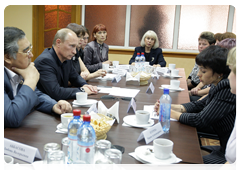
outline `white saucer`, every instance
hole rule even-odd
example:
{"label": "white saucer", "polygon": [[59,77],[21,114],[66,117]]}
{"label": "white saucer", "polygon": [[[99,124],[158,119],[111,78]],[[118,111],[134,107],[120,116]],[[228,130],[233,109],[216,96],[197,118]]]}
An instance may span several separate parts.
{"label": "white saucer", "polygon": [[75,100],[72,102],[74,105],[83,106],[87,106],[91,105],[98,102],[96,101],[98,100],[91,99],[87,99],[87,101],[83,103],[78,103],[77,100]]}
{"label": "white saucer", "polygon": [[153,149],[153,146],[151,145],[143,145],[145,146],[140,146],[135,149],[135,153],[138,158],[144,162],[154,164],[170,164],[179,162],[179,159],[178,161],[176,155],[172,153],[168,159],[164,159],[164,160],[156,158],[154,154],[155,153],[152,153],[147,150],[148,148]]}
{"label": "white saucer", "polygon": [[62,125],[62,123],[61,123],[57,125],[57,128],[58,130],[63,132],[68,133],[68,129],[67,128],[63,128]]}
{"label": "white saucer", "polygon": [[136,116],[134,115],[128,115],[127,117],[126,115],[123,119],[124,122],[129,125],[135,127],[149,127],[153,125],[154,125],[154,120],[150,119],[149,120],[148,124],[140,124],[142,125],[138,124],[137,124],[136,120]]}
{"label": "white saucer", "polygon": [[168,85],[160,85],[162,86],[158,88],[162,89],[167,88],[172,91],[182,91],[186,89],[184,89],[179,87],[178,89],[174,89],[170,87],[172,86]]}
{"label": "white saucer", "polygon": [[183,77],[179,75],[175,76],[172,76],[169,74],[164,74],[163,77],[176,78],[180,78]]}

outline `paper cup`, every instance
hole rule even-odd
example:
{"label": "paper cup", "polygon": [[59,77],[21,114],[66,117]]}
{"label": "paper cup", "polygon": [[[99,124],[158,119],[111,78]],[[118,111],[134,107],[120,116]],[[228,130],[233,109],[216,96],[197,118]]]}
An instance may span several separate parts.
{"label": "paper cup", "polygon": [[155,157],[159,159],[168,159],[172,153],[173,147],[173,142],[171,140],[162,138],[157,138],[159,139],[155,139],[153,142],[154,152]]}
{"label": "paper cup", "polygon": [[109,68],[109,64],[102,64],[102,69],[108,72]]}
{"label": "paper cup", "polygon": [[114,61],[112,62],[113,64],[114,69],[115,68],[119,65],[119,61]]}

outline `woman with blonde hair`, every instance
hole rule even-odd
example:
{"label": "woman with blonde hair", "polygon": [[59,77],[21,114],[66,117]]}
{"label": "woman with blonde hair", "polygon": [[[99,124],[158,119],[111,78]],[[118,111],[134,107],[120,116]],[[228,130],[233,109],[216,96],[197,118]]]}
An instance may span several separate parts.
{"label": "woman with blonde hair", "polygon": [[135,57],[137,56],[137,52],[138,53],[142,54],[140,53],[144,52],[145,60],[147,63],[148,61],[150,65],[157,67],[164,67],[166,66],[166,62],[163,56],[161,47],[160,49],[159,47],[159,43],[157,35],[154,31],[150,30],[144,34],[140,43],[141,46],[140,47],[136,47],[133,55],[128,64],[135,65]]}

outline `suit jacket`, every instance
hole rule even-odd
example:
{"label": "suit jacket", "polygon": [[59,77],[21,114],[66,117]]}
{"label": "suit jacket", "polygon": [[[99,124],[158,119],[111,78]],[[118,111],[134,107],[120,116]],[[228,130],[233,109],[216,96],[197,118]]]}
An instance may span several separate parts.
{"label": "suit jacket", "polygon": [[[59,100],[75,99],[76,97],[76,93],[80,91],[79,87],[81,87],[86,84],[87,84],[85,80],[77,73],[72,64],[72,60],[67,60],[62,63],[61,62],[58,57],[53,48],[48,48],[43,51],[37,58],[34,62],[35,66],[38,70],[40,74],[40,78],[38,83],[37,85],[38,89],[47,94],[54,99],[58,101]],[[70,81],[72,86],[76,87],[78,88],[72,88],[68,87],[68,81]]]}
{"label": "suit jacket", "polygon": [[180,122],[192,126],[199,128],[206,128],[211,126],[219,137],[222,150],[220,150],[224,153],[228,139],[232,131],[234,125],[236,114],[236,95],[231,93],[230,90],[229,79],[223,79],[216,86],[212,85],[208,95],[204,99],[184,104],[183,105],[187,111],[187,113],[182,113],[179,119]]}
{"label": "suit jacket", "polygon": [[20,126],[22,121],[34,108],[39,111],[46,113],[53,113],[52,108],[57,102],[45,94],[40,91],[36,88],[34,92],[29,86],[19,84],[18,86],[20,87],[16,96],[14,98],[13,94],[13,90],[10,82],[10,78],[8,76],[5,69],[4,70],[4,128],[9,127],[18,127]]}
{"label": "suit jacket", "polygon": [[91,41],[93,42],[88,43],[84,49],[84,59],[83,61],[85,65],[89,71],[91,73],[92,73],[102,68],[102,62],[107,61],[108,59],[108,54],[109,48],[107,44],[103,43],[102,55],[101,55],[99,47],[96,41]]}
{"label": "suit jacket", "polygon": [[[155,49],[151,49],[150,54],[150,58],[148,61],[147,59],[145,60],[149,62],[150,65],[159,64],[162,66],[160,67],[164,67],[166,66],[166,62],[164,58],[162,53],[162,49],[161,48],[157,48]],[[136,47],[133,55],[129,62],[129,64],[133,64],[131,63],[135,62],[135,57],[136,57],[138,52],[139,52],[141,56],[141,52],[144,52],[145,55],[145,47]]]}

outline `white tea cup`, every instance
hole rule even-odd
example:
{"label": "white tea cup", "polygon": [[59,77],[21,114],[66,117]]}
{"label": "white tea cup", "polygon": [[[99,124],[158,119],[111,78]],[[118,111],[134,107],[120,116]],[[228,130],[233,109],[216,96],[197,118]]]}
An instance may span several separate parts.
{"label": "white tea cup", "polygon": [[119,65],[119,61],[115,61],[111,62],[113,63],[113,68],[115,68]]}
{"label": "white tea cup", "polygon": [[176,77],[174,76],[178,76],[179,72],[179,70],[177,69],[172,69],[171,72],[171,76]]}
{"label": "white tea cup", "polygon": [[13,164],[14,162],[14,158],[13,157],[8,155],[4,155],[4,159],[5,163],[9,164]]}
{"label": "white tea cup", "polygon": [[150,116],[150,113],[147,111],[141,110],[137,110],[135,114],[136,118],[137,125],[138,124],[147,124],[149,120]]}
{"label": "white tea cup", "polygon": [[102,64],[102,69],[108,72],[109,68],[109,64]]}
{"label": "white tea cup", "polygon": [[77,92],[76,95],[76,99],[78,104],[82,104],[87,102],[88,93],[84,92]]}
{"label": "white tea cup", "polygon": [[61,114],[61,118],[62,128],[68,128],[69,121],[70,122],[73,118],[73,113],[63,113],[65,114]]}
{"label": "white tea cup", "polygon": [[178,80],[170,80],[170,87],[173,89],[179,89],[180,83],[180,81]]}
{"label": "white tea cup", "polygon": [[153,141],[154,154],[156,158],[161,159],[166,159],[170,158],[170,157],[172,153],[173,147],[173,142],[171,140],[162,138],[158,138]]}
{"label": "white tea cup", "polygon": [[170,70],[175,69],[176,64],[169,64],[169,68]]}

